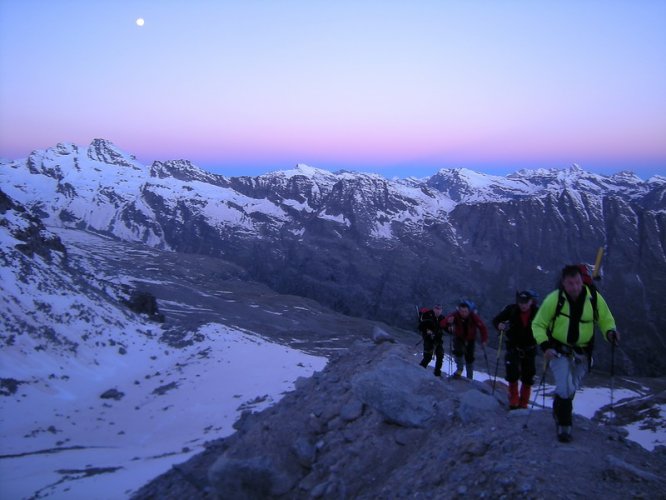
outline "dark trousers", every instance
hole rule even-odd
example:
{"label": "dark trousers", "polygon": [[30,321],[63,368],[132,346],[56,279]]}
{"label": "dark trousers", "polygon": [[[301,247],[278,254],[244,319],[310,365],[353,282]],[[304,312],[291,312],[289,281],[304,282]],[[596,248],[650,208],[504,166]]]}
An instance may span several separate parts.
{"label": "dark trousers", "polygon": [[444,352],[442,336],[437,336],[432,337],[426,334],[422,334],[424,347],[423,354],[423,358],[420,364],[425,367],[429,364],[433,357],[433,352],[436,358],[435,369],[436,372],[441,371],[444,357]]}
{"label": "dark trousers", "polygon": [[555,394],[553,401],[553,414],[556,421],[558,425],[567,426],[572,426],[572,410],[573,406],[572,403],[573,399],[566,399],[559,396]]}
{"label": "dark trousers", "polygon": [[505,378],[510,384],[519,380],[525,385],[531,386],[536,372],[535,362],[536,348],[521,349],[519,348],[508,348],[505,355],[505,369],[506,373]]}
{"label": "dark trousers", "polygon": [[469,365],[473,364],[475,357],[474,358],[475,348],[475,340],[466,340],[459,337],[454,337],[453,342],[453,352],[454,356],[458,359],[463,357],[464,354],[465,363]]}

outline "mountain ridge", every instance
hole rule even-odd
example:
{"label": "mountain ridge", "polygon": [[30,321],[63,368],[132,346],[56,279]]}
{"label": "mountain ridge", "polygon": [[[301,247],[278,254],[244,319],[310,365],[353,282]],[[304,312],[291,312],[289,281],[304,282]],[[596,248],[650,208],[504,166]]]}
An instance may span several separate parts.
{"label": "mountain ridge", "polygon": [[[599,246],[606,247],[601,287],[621,328],[630,331],[637,342],[627,344],[618,359],[619,370],[639,374],[666,374],[666,362],[654,353],[666,353],[666,322],[659,310],[660,297],[666,292],[666,180],[658,175],[645,182],[625,172],[610,177],[587,173],[578,166],[562,170],[523,171],[502,177],[474,173],[464,169],[443,169],[425,180],[408,179],[388,180],[376,174],[343,172],[333,173],[303,165],[254,177],[227,177],[206,172],[183,159],[144,166],[109,142],[99,138],[86,148],[65,144],[33,153],[25,160],[0,165],[0,182],[3,190],[41,216],[47,225],[83,228],[158,248],[221,257],[245,269],[250,277],[280,292],[310,297],[345,314],[381,320],[405,329],[413,324],[413,305],[443,301],[453,307],[460,296],[474,297],[486,322],[521,288],[534,288],[542,297],[555,286],[558,269],[570,262],[592,262]],[[609,359],[602,354],[599,363],[608,369]]]}

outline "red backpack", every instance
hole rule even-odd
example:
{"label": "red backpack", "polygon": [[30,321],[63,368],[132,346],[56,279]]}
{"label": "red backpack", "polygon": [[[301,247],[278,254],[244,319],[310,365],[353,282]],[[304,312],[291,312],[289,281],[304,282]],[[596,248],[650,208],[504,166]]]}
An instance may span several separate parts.
{"label": "red backpack", "polygon": [[594,286],[594,281],[592,277],[589,272],[588,266],[585,264],[578,264],[578,267],[580,271],[583,281],[584,284],[590,286]]}

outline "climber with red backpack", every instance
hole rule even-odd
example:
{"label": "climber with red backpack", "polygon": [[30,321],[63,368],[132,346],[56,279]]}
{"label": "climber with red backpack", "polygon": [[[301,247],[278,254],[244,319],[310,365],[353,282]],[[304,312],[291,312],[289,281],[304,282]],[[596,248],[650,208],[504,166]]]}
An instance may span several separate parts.
{"label": "climber with red backpack", "polygon": [[588,271],[582,271],[580,265],[569,265],[562,268],[559,288],[546,296],[532,323],[533,336],[544,353],[544,357],[555,380],[555,394],[553,402],[553,414],[556,424],[557,437],[560,442],[569,442],[572,438],[572,426],[573,398],[583,379],[589,370],[595,325],[599,327],[605,338],[614,345],[619,342],[620,336],[613,317],[605,300],[592,284],[585,284],[584,277]]}
{"label": "climber with red backpack", "polygon": [[453,354],[455,358],[456,366],[456,370],[452,376],[453,378],[457,379],[461,378],[463,370],[463,359],[467,378],[472,380],[473,376],[475,354],[475,346],[477,335],[477,330],[481,335],[481,344],[484,349],[485,355],[485,347],[488,341],[488,331],[485,324],[477,312],[475,304],[469,300],[464,299],[459,302],[457,309],[446,316],[446,323],[448,331],[453,335]]}
{"label": "climber with red backpack", "polygon": [[[535,365],[536,345],[532,330],[532,321],[536,314],[538,307],[536,303],[537,297],[536,293],[530,290],[524,290],[516,293],[516,300],[514,304],[509,304],[491,320],[494,326],[506,338],[505,361],[505,378],[509,385],[509,409],[527,408],[531,393],[531,388],[536,371]],[[518,385],[519,379],[521,383],[520,390]]]}
{"label": "climber with red backpack", "polygon": [[442,314],[442,306],[438,304],[431,309],[423,308],[418,309],[419,317],[418,329],[422,336],[423,342],[423,357],[420,363],[422,367],[426,368],[432,359],[434,352],[436,360],[434,371],[434,376],[441,377],[441,369],[443,364],[444,354],[442,325],[444,325],[444,317]]}

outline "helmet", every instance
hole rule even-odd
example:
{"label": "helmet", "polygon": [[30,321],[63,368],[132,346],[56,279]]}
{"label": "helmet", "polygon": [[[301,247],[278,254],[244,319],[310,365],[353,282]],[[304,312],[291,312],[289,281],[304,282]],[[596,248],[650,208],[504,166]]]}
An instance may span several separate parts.
{"label": "helmet", "polygon": [[537,297],[537,295],[534,291],[530,290],[523,290],[521,291],[516,293],[516,302],[521,303],[525,303],[532,299],[536,301]]}
{"label": "helmet", "polygon": [[476,310],[476,306],[474,302],[468,299],[461,299],[459,302],[458,306],[461,307],[467,307],[470,311],[474,311]]}

